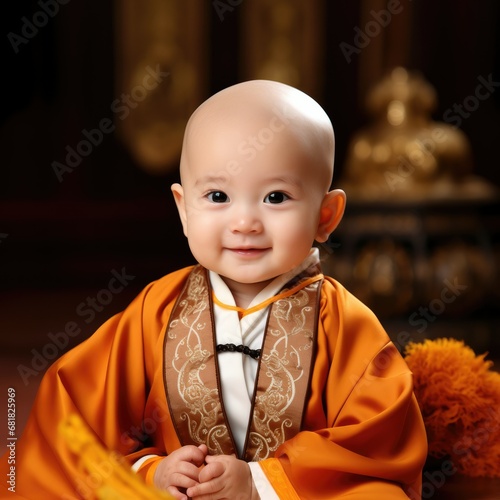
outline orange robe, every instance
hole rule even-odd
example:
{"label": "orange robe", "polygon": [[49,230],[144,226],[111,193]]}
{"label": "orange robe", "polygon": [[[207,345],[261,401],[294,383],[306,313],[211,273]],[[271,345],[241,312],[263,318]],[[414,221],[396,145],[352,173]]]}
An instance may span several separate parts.
{"label": "orange robe", "polygon": [[[404,361],[371,311],[334,280],[326,277],[321,289],[316,350],[301,430],[277,449],[274,456],[258,462],[280,498],[322,500],[347,497],[351,500],[420,498],[421,472],[427,453],[427,443],[424,426],[412,389],[412,376]],[[146,287],[123,312],[112,317],[91,337],[56,361],[43,378],[27,425],[16,447],[16,494],[7,491],[8,453],[0,460],[0,498],[20,498],[38,500],[93,498],[93,490],[106,475],[106,464],[102,464],[102,475],[87,476],[79,469],[78,460],[70,451],[57,430],[58,423],[71,413],[79,413],[107,448],[126,456],[131,463],[146,455],[165,455],[180,447],[165,395],[163,357],[164,336],[171,312],[192,268],[186,268],[168,275]]]}

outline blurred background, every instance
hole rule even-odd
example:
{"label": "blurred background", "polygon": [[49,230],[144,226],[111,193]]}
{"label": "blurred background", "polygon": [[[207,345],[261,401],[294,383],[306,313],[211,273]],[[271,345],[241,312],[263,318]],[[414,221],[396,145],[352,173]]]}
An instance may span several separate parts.
{"label": "blurred background", "polygon": [[[413,0],[211,0],[125,0],[121,1],[42,0],[13,2],[2,8],[2,98],[0,126],[0,369],[2,393],[12,386],[25,405],[18,411],[20,429],[43,372],[52,361],[88,336],[107,318],[124,307],[146,283],[193,261],[180,226],[169,186],[178,180],[178,163],[183,130],[190,113],[208,96],[243,79],[270,78],[294,85],[314,97],[328,112],[336,132],[335,186],[345,188],[349,200],[345,219],[328,244],[322,247],[326,269],[375,310],[400,349],[409,341],[448,335],[463,339],[479,353],[488,351],[492,360],[500,359],[498,278],[500,263],[498,150],[500,142],[500,4],[494,0]],[[7,427],[0,419],[0,434]]]}

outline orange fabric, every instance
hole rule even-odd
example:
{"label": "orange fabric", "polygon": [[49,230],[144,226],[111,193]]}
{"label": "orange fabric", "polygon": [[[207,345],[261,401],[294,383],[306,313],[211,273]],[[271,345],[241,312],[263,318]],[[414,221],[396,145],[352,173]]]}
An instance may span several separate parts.
{"label": "orange fabric", "polygon": [[143,479],[145,483],[149,485],[153,485],[154,483],[153,481],[155,472],[161,461],[163,457],[151,457],[144,462],[137,471],[137,474]]}
{"label": "orange fabric", "polygon": [[300,497],[298,496],[283,469],[279,460],[274,458],[261,461],[261,467],[267,478],[273,487],[280,500],[300,500]]}
{"label": "orange fabric", "polygon": [[[267,475],[277,487],[289,482],[298,498],[331,499],[360,492],[359,498],[402,498],[403,487],[410,498],[419,498],[421,470],[427,454],[425,430],[412,390],[412,376],[403,360],[372,313],[333,279],[325,278],[318,324],[318,344],[302,431],[278,449],[276,456],[261,463],[264,471],[273,470],[277,476]],[[47,372],[41,384],[31,415],[16,449],[16,495],[8,492],[5,479],[0,484],[0,498],[20,498],[42,500],[92,498],[92,487],[103,480],[106,468],[103,463],[103,476],[85,477],[79,469],[77,458],[72,455],[57,432],[57,424],[72,411],[81,415],[105,446],[126,456],[131,463],[148,454],[166,455],[180,446],[171,420],[163,383],[163,339],[171,310],[190,270],[186,268],[171,274],[146,287],[124,312],[112,317],[90,338],[60,358]],[[4,479],[8,471],[7,454],[0,460],[0,474]],[[280,467],[273,467],[277,458]]]}
{"label": "orange fabric", "polygon": [[[364,477],[361,483],[369,477],[399,483],[404,486],[411,498],[420,498],[420,476],[417,464],[423,465],[427,451],[425,431],[416,400],[412,392],[412,377],[405,363],[371,311],[332,280],[323,289],[318,336],[318,350],[311,386],[312,390],[303,427],[316,432],[302,432],[278,449],[276,456],[281,459],[282,466],[301,498],[327,499],[334,498],[353,489],[358,476]],[[387,490],[394,490],[390,484]]]}

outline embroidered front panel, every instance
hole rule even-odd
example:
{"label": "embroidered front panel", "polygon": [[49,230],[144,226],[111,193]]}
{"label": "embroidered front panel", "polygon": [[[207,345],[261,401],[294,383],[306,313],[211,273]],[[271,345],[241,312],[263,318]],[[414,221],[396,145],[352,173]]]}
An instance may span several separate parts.
{"label": "embroidered front panel", "polygon": [[166,393],[173,421],[181,444],[207,444],[210,454],[233,454],[235,450],[224,415],[217,383],[217,369],[214,357],[213,326],[206,270],[200,266],[196,266],[191,273],[174,309],[166,335],[164,354],[164,370]]}
{"label": "embroidered front panel", "polygon": [[247,439],[245,460],[256,461],[271,457],[281,444],[299,432],[308,388],[314,347],[320,287],[323,280],[319,279],[288,298],[276,301],[271,308],[256,384],[253,415]]}
{"label": "embroidered front panel", "polygon": [[[209,280],[204,268],[196,266],[191,273],[172,313],[165,338],[164,355],[164,379],[167,398],[172,419],[181,445],[206,443],[210,454],[236,454],[234,441],[225,416],[218,384],[218,368],[214,354],[214,324],[211,311]],[[271,305],[255,386],[250,423],[243,458],[248,461],[258,461],[272,456],[279,446],[299,432],[307,393],[314,349],[317,315],[322,276],[317,274],[317,281],[307,283],[293,295],[277,300]],[[301,278],[309,278],[311,274],[304,273]]]}

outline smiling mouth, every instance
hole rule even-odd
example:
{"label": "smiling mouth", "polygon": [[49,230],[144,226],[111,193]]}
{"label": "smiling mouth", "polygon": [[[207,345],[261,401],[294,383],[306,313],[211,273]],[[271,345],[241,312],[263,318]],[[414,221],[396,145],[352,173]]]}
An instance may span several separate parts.
{"label": "smiling mouth", "polygon": [[261,255],[269,250],[269,248],[229,248],[230,251],[241,256],[247,256],[249,257]]}

